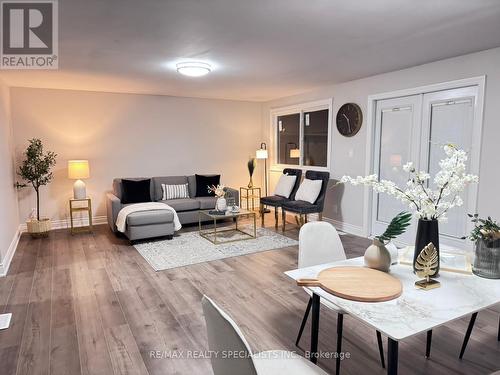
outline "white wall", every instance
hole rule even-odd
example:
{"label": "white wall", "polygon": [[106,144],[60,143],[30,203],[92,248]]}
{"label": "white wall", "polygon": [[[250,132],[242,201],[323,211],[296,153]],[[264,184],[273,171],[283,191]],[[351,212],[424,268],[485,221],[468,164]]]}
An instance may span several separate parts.
{"label": "white wall", "polygon": [[[28,139],[35,137],[41,138],[46,148],[58,154],[53,183],[42,188],[41,214],[54,220],[68,220],[68,200],[72,195],[73,181],[67,178],[67,159],[90,159],[91,177],[86,181],[88,194],[93,198],[94,216],[105,215],[105,192],[110,191],[113,177],[133,177],[167,175],[184,175],[198,173],[222,173],[222,183],[235,187],[248,184],[246,165],[249,156],[254,154],[261,141],[261,104],[248,102],[185,98],[161,96],[105,93],[62,90],[11,88],[11,95],[16,157],[19,159]],[[31,190],[25,188],[19,195],[20,220],[24,221],[35,206],[35,197]]]}
{"label": "white wall", "polygon": [[0,200],[1,204],[0,211],[0,276],[5,274],[16,246],[18,238],[18,231],[19,223],[17,193],[14,186],[15,182],[15,174],[13,160],[13,153],[12,130],[10,114],[10,102],[9,89],[0,81]]}
{"label": "white wall", "polygon": [[[268,102],[263,106],[263,133],[270,137],[270,109],[293,104],[332,97],[334,98],[333,111],[334,117],[340,106],[347,102],[354,102],[360,105],[363,111],[365,121],[359,133],[351,138],[342,137],[334,126],[332,143],[331,164],[332,178],[339,178],[344,174],[365,175],[366,143],[367,127],[371,125],[366,123],[368,96],[374,94],[415,87],[471,77],[486,75],[486,84],[483,135],[478,207],[480,215],[491,215],[500,219],[500,201],[498,194],[500,179],[498,168],[500,161],[499,143],[500,133],[500,48],[494,49],[427,64],[411,68],[326,87],[304,94]],[[363,210],[364,206],[363,187],[347,186],[331,189],[326,200],[325,216],[343,223],[347,229],[361,231],[363,223]],[[276,181],[279,172],[273,172],[270,181]]]}

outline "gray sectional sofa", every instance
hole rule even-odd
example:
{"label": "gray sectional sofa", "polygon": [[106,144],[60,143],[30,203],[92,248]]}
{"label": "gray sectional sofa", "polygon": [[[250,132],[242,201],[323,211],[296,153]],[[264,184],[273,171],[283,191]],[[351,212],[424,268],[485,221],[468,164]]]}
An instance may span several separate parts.
{"label": "gray sectional sofa", "polygon": [[[152,201],[163,202],[174,208],[178,215],[181,224],[194,223],[199,221],[199,210],[209,210],[215,208],[216,197],[196,197],[196,179],[194,175],[191,176],[176,176],[154,177],[151,178],[150,192]],[[127,218],[127,225],[125,235],[132,241],[142,239],[165,236],[170,237],[174,234],[173,213],[166,210],[153,210],[131,213]],[[108,193],[106,198],[108,224],[113,232],[117,233],[116,222],[119,210],[126,205],[121,203],[122,189],[121,177],[113,180],[113,191]],[[190,198],[162,201],[162,191],[161,184],[184,184],[188,183],[189,194]],[[239,193],[236,189],[226,188],[232,197],[234,197],[237,203],[239,200]],[[140,180],[148,178],[126,178],[129,180]]]}

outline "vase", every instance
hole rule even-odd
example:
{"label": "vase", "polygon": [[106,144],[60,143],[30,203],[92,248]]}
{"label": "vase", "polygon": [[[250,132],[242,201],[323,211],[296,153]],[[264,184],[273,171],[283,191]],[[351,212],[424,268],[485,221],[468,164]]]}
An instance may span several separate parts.
{"label": "vase", "polygon": [[250,176],[250,180],[247,186],[249,189],[253,188],[253,183],[252,176]]}
{"label": "vase", "polygon": [[438,256],[438,263],[435,275],[433,277],[437,276],[439,271],[439,234],[438,219],[427,220],[429,219],[419,219],[418,224],[415,245],[413,261],[413,268],[414,272],[416,271],[415,267],[415,263],[418,256],[425,246],[431,243],[435,246]]}
{"label": "vase", "polygon": [[215,207],[217,211],[226,211],[227,207],[227,202],[225,198],[223,197],[219,197],[216,202],[216,207]]}
{"label": "vase", "polygon": [[472,271],[475,275],[486,278],[496,279],[500,279],[500,239],[490,240],[479,239],[476,244],[475,249],[475,256]]}
{"label": "vase", "polygon": [[388,250],[382,242],[374,238],[372,245],[369,246],[365,252],[364,256],[364,260],[365,266],[371,268],[379,270],[384,272],[388,272],[390,268],[391,262],[391,256]]}

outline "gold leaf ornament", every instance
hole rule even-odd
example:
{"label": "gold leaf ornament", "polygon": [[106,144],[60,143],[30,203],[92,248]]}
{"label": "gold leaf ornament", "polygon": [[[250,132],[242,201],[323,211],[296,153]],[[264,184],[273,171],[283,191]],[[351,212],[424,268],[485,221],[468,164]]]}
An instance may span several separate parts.
{"label": "gold leaf ornament", "polygon": [[432,242],[425,246],[422,250],[418,256],[415,264],[416,274],[420,277],[424,277],[428,281],[430,276],[435,275],[439,263],[439,259],[438,255],[437,250]]}
{"label": "gold leaf ornament", "polygon": [[439,264],[439,258],[438,253],[436,248],[431,241],[427,246],[422,249],[415,262],[415,271],[418,277],[424,277],[423,281],[422,279],[415,282],[415,286],[420,289],[428,290],[441,287],[439,281],[432,279],[431,281],[430,276],[436,275],[437,268]]}

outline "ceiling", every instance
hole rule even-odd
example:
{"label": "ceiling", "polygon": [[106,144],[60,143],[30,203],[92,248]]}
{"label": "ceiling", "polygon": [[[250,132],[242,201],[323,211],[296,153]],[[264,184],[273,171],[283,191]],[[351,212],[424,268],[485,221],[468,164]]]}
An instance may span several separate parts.
{"label": "ceiling", "polygon": [[[74,89],[98,91],[140,93],[258,101],[264,101],[308,91],[323,85],[342,82],[468,53],[500,46],[500,0],[218,0],[59,0],[59,71],[0,71],[0,78],[10,86]],[[173,67],[181,59],[194,59],[212,63],[213,73],[201,78],[190,78],[179,75]]]}

